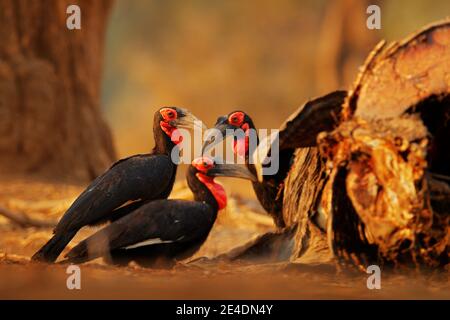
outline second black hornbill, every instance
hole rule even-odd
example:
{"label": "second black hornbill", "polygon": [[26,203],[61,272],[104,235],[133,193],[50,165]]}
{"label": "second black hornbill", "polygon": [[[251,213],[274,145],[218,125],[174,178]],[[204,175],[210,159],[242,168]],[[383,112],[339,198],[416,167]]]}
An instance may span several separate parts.
{"label": "second black hornbill", "polygon": [[257,179],[243,166],[217,164],[211,158],[203,157],[193,161],[187,172],[187,182],[194,195],[194,201],[169,199],[152,201],[107,226],[74,247],[66,256],[68,262],[81,263],[100,257],[108,257],[113,264],[125,265],[132,261],[146,267],[166,267],[171,266],[178,260],[187,258],[194,254],[205,241],[216,219],[218,211],[226,206],[226,193],[222,186],[214,181],[214,177],[219,176],[237,177],[247,179]]}
{"label": "second black hornbill", "polygon": [[65,247],[82,227],[90,225],[97,225],[109,221],[113,221],[129,213],[148,201],[167,198],[171,192],[175,179],[177,165],[171,160],[171,153],[175,146],[180,142],[182,137],[178,133],[174,134],[179,128],[190,129],[198,126],[202,127],[201,121],[185,109],[174,107],[162,107],[154,114],[153,127],[155,145],[151,153],[135,155],[118,161],[111,166],[107,171],[97,178],[80,194],[63,216],[55,228],[53,237],[38,251],[33,255],[32,260],[48,262],[54,262]]}
{"label": "second black hornbill", "polygon": [[[251,172],[257,175],[259,181],[253,182],[253,186],[256,196],[263,207],[273,218],[276,225],[280,228],[285,227],[282,211],[283,207],[283,193],[284,183],[292,164],[294,153],[297,148],[303,148],[315,146],[318,133],[331,130],[337,125],[341,107],[346,96],[346,91],[336,91],[319,98],[310,100],[290,116],[280,128],[278,135],[279,151],[278,155],[279,167],[277,173],[270,175],[263,175],[261,162],[250,161],[256,150],[249,150],[249,130],[256,128],[249,115],[242,111],[234,111],[224,116],[219,117],[215,125],[216,132],[211,134],[203,146],[203,153],[206,154],[212,147],[220,142],[228,135],[233,134],[236,129],[244,130],[244,135],[234,135],[234,152],[245,156],[245,162]],[[269,156],[272,150],[269,148],[267,155]],[[256,133],[255,138],[259,139]],[[259,141],[255,145],[259,145]]]}

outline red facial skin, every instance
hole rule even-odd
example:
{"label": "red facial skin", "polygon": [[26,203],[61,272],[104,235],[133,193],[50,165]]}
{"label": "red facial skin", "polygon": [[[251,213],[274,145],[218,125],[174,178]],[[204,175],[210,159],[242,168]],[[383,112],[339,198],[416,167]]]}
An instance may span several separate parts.
{"label": "red facial skin", "polygon": [[244,122],[245,114],[242,112],[238,111],[231,114],[228,118],[228,122],[233,125],[237,127],[241,127]]}
{"label": "red facial skin", "polygon": [[160,126],[163,131],[172,139],[170,140],[176,144],[177,144],[181,143],[183,139],[176,127],[172,126],[170,122],[177,119],[178,116],[177,111],[171,108],[163,108],[159,111],[164,120],[160,122]]}
{"label": "red facial skin", "polygon": [[214,177],[210,177],[206,175],[209,169],[210,169],[214,166],[214,162],[210,158],[206,157],[201,157],[196,159],[191,163],[199,172],[195,174],[199,180],[210,190],[216,200],[218,204],[219,210],[220,210],[226,207],[227,201],[226,193],[222,185],[219,184],[214,181]]}
{"label": "red facial skin", "polygon": [[233,125],[242,129],[245,133],[245,138],[243,139],[238,139],[234,142],[233,147],[234,153],[243,158],[245,157],[248,151],[249,128],[248,124],[244,122],[245,116],[246,115],[242,112],[238,111],[231,114],[228,118],[228,122]]}

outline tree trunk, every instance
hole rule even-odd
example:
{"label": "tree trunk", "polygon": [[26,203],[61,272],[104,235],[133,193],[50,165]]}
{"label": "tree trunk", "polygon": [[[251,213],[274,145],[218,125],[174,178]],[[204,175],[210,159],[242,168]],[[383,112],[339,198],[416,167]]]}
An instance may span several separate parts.
{"label": "tree trunk", "polygon": [[[0,0],[0,84],[0,168],[2,172],[64,178],[90,179],[101,173],[116,157],[109,129],[101,115],[100,104],[100,85],[104,37],[108,14],[111,7],[111,0],[82,1],[56,0],[29,1]],[[81,10],[81,30],[69,30],[66,25],[67,14],[65,9],[72,4],[78,4]]]}
{"label": "tree trunk", "polygon": [[382,42],[370,55],[343,107],[342,122],[335,131],[319,136],[319,148],[328,161],[326,167],[331,169],[323,193],[321,205],[328,218],[327,234],[333,255],[342,263],[355,265],[364,269],[370,264],[401,266],[409,264],[434,268],[448,265],[450,256],[450,86],[450,21],[446,20],[428,27],[401,42],[395,42],[386,47]]}

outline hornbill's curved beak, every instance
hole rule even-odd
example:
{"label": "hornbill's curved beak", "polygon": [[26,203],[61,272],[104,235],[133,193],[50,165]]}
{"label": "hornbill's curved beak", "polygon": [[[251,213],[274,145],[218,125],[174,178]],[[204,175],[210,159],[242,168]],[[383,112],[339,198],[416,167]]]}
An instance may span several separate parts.
{"label": "hornbill's curved beak", "polygon": [[251,173],[247,168],[247,167],[243,165],[229,164],[215,164],[214,168],[209,169],[207,173],[208,176],[215,176],[232,177],[245,179],[253,181],[257,181],[257,180],[256,176]]}
{"label": "hornbill's curved beak", "polygon": [[205,130],[207,129],[206,125],[204,125],[202,121],[196,117],[189,111],[185,109],[180,109],[183,111],[179,114],[177,119],[171,121],[171,125],[177,128],[180,128],[190,130]]}
{"label": "hornbill's curved beak", "polygon": [[228,129],[234,130],[237,128],[236,127],[227,123],[227,119],[226,116],[223,116],[218,119],[214,127],[209,131],[202,148],[202,154],[204,154],[210,150],[213,147],[218,144],[226,138],[227,130]]}

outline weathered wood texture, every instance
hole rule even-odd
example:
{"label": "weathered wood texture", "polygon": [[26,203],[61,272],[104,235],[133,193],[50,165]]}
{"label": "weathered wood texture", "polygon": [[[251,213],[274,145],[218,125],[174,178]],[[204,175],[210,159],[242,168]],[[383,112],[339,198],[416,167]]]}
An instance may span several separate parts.
{"label": "weathered wood texture", "polygon": [[343,102],[347,95],[346,91],[336,91],[312,100],[306,103],[295,112],[280,128],[280,146],[295,148],[292,163],[284,183],[283,210],[282,214],[285,225],[290,228],[296,225],[296,231],[294,235],[294,244],[291,257],[292,261],[300,258],[301,262],[321,261],[329,260],[328,254],[320,254],[327,250],[325,227],[320,227],[322,216],[319,210],[318,206],[326,178],[325,171],[325,161],[316,146],[317,135],[323,131],[331,131],[339,125]]}
{"label": "weathered wood texture", "polygon": [[349,263],[364,268],[373,263],[396,266],[409,265],[432,267],[443,266],[449,264],[450,200],[450,156],[450,21],[433,25],[399,43],[388,45],[380,44],[368,59],[344,105],[343,121],[337,129],[319,137],[319,145],[322,155],[328,159],[329,177],[322,196],[321,205],[328,218],[327,236],[333,253],[342,263]]}
{"label": "weathered wood texture", "polygon": [[291,258],[294,260],[303,256],[306,252],[317,251],[317,243],[322,248],[327,248],[325,230],[318,228],[315,224],[316,217],[319,216],[318,205],[325,182],[325,163],[316,146],[311,148],[301,148],[296,150],[292,166],[285,182],[283,209],[283,216],[287,226],[298,225],[294,236],[295,242],[293,249]]}
{"label": "weathered wood texture", "polygon": [[[100,105],[100,86],[105,28],[112,1],[108,0],[88,1],[50,0],[34,1],[12,0],[0,0],[0,170],[7,173],[30,174],[55,178],[67,178],[90,179],[101,173],[116,158],[110,132],[101,114]],[[81,30],[68,30],[66,26],[66,10],[69,4],[78,4],[81,9]]]}

